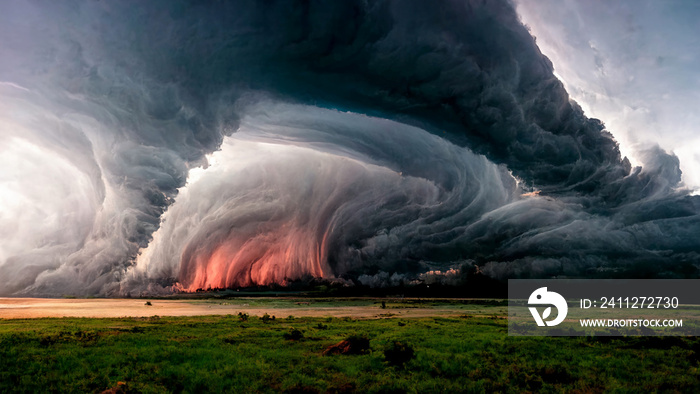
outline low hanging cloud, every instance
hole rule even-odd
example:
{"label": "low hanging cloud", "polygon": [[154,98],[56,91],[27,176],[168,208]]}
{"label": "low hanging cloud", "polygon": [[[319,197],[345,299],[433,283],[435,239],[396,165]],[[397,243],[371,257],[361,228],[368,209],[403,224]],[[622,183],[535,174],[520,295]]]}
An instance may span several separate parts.
{"label": "low hanging cloud", "polygon": [[504,167],[417,128],[386,120],[332,110],[262,101],[248,109],[238,132],[224,140],[221,150],[211,156],[212,166],[190,172],[191,178],[162,218],[162,224],[150,245],[142,253],[124,285],[124,289],[156,283],[159,278],[172,278],[176,289],[188,290],[274,284],[307,277],[331,278],[355,276],[373,269],[416,272],[427,268],[419,259],[452,238],[454,227],[475,220],[482,215],[513,200],[517,195],[516,182]]}
{"label": "low hanging cloud", "polygon": [[0,142],[2,173],[0,187],[0,294],[116,294],[269,284],[314,277],[352,281],[384,272],[415,279],[424,272],[453,269],[469,259],[493,277],[620,275],[694,276],[698,262],[699,200],[680,187],[679,159],[659,149],[649,150],[645,168],[631,168],[600,121],[588,119],[569,97],[508,1],[446,1],[439,7],[420,1],[215,3],[158,1],[84,2],[67,4],[34,2],[0,4],[0,33],[5,43],[0,49]]}

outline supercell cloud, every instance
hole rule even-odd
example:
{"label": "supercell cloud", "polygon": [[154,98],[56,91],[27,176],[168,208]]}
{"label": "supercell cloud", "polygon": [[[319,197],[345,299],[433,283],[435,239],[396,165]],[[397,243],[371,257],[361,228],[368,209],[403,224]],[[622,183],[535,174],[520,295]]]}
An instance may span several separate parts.
{"label": "supercell cloud", "polygon": [[265,285],[317,278],[349,284],[390,285],[413,279],[469,286],[456,278],[461,267],[474,266],[490,277],[695,277],[700,259],[700,199],[683,188],[678,158],[656,147],[645,152],[644,167],[632,168],[601,121],[586,118],[554,76],[552,67],[507,1],[446,1],[439,6],[423,1],[116,2],[80,1],[65,3],[37,1],[0,4],[0,262],[0,295],[122,294]]}

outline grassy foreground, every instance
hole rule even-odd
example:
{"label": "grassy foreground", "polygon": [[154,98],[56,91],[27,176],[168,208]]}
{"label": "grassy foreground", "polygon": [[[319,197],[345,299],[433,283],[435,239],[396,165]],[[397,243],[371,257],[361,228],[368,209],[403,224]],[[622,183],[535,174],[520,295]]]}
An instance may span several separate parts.
{"label": "grassy foreground", "polygon": [[[279,318],[265,321],[253,315],[246,320],[233,316],[125,318],[119,319],[56,319],[0,320],[0,392],[100,392],[110,389],[114,392],[305,392],[517,392],[529,391],[580,392],[616,391],[625,392],[673,391],[700,392],[698,364],[700,357],[700,341],[695,338],[559,338],[507,337],[506,320],[495,316],[448,318],[390,318],[363,320],[328,318]],[[366,335],[370,340],[370,351],[360,355],[323,355],[323,350],[352,335]],[[384,350],[397,341],[413,348],[415,356],[403,365],[386,362]]]}

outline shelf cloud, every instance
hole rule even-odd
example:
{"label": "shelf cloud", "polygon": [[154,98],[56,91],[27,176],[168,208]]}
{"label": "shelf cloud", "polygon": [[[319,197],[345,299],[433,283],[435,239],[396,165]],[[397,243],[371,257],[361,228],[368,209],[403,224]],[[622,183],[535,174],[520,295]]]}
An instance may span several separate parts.
{"label": "shelf cloud", "polygon": [[700,198],[682,188],[678,158],[656,146],[644,152],[644,167],[632,167],[600,120],[586,118],[553,74],[552,63],[542,55],[509,1],[446,1],[438,7],[421,1],[274,1],[208,2],[164,1],[140,2],[8,3],[0,5],[0,180],[0,295],[116,295],[266,285],[313,279],[380,286],[424,280],[469,286],[455,279],[461,266],[477,266],[480,273],[499,279],[514,277],[678,277],[697,276]]}

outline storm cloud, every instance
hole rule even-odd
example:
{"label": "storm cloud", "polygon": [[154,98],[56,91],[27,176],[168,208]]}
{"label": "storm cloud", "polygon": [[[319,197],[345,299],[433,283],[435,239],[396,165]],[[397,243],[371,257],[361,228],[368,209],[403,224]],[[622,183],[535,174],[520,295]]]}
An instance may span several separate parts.
{"label": "storm cloud", "polygon": [[554,76],[552,67],[507,1],[446,1],[438,5],[417,1],[85,2],[37,2],[0,4],[0,109],[0,235],[0,294],[125,294],[134,291],[170,291],[271,284],[312,277],[356,282],[383,275],[420,279],[473,262],[483,273],[497,278],[571,276],[697,276],[700,199],[682,188],[678,158],[656,147],[646,151],[645,167],[632,168],[601,121],[586,118]]}

